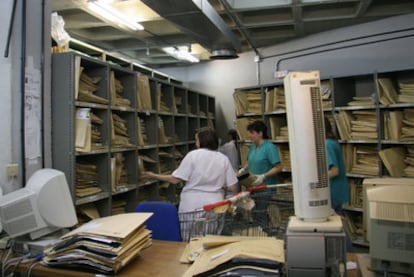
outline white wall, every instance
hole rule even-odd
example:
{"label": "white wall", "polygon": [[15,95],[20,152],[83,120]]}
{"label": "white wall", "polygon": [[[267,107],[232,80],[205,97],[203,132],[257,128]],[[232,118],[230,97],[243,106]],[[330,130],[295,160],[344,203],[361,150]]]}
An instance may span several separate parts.
{"label": "white wall", "polygon": [[177,68],[160,70],[184,82],[186,86],[200,92],[215,96],[216,106],[216,127],[221,137],[225,138],[225,134],[228,128],[232,128],[235,120],[235,113],[233,101],[233,93],[235,88],[249,86],[257,84],[257,72],[256,67],[257,65],[254,61],[254,53],[243,53],[238,59],[232,60],[223,60],[194,65],[187,68]]}
{"label": "white wall", "polygon": [[[1,150],[0,161],[0,186],[3,190],[6,193],[14,189],[13,186],[18,184],[13,180],[7,178],[6,171],[6,165],[10,163],[18,162],[18,155],[14,149],[12,138],[13,127],[12,123],[13,119],[12,114],[13,106],[12,95],[17,91],[13,91],[12,78],[12,72],[15,66],[19,66],[13,63],[16,54],[13,50],[15,44],[13,39],[11,42],[10,49],[8,58],[4,57],[5,50],[8,33],[8,29],[12,12],[12,0],[0,1],[0,10],[2,11],[2,15],[0,18],[0,42],[1,40],[0,49],[0,96],[1,94],[0,109],[1,113],[0,120],[0,129],[2,133],[0,136],[0,146]],[[16,25],[14,29],[18,29],[20,25]]]}
{"label": "white wall", "polygon": [[[224,136],[226,128],[231,128],[235,115],[232,95],[235,88],[274,83],[279,81],[273,77],[276,69],[276,65],[279,61],[279,70],[319,70],[322,77],[372,73],[376,71],[396,70],[414,67],[414,13],[369,23],[333,30],[260,50],[261,55],[265,58],[260,62],[260,69],[256,70],[257,65],[253,60],[253,52],[240,55],[240,59],[225,61],[214,61],[185,68],[170,68],[160,70],[182,81],[189,87],[216,97],[217,107],[217,128],[220,136]],[[278,61],[282,58],[288,58],[295,55],[301,55],[300,57]],[[297,53],[281,55],[295,50]],[[259,81],[256,74],[260,76]]]}

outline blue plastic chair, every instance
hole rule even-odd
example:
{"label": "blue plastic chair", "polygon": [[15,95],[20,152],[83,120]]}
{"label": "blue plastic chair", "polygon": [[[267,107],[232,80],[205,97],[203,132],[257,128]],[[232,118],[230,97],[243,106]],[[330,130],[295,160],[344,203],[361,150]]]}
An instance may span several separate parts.
{"label": "blue plastic chair", "polygon": [[145,223],[147,228],[152,231],[152,238],[158,240],[178,241],[182,241],[181,237],[179,220],[177,208],[173,204],[168,202],[154,201],[146,201],[138,204],[134,211],[137,212],[152,212],[153,214]]}

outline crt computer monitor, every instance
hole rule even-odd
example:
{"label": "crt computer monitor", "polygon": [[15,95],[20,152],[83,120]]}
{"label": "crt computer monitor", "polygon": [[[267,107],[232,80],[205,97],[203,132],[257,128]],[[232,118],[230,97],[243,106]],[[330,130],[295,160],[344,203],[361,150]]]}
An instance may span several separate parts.
{"label": "crt computer monitor", "polygon": [[77,222],[76,212],[64,173],[54,169],[40,169],[33,174],[29,179],[25,187],[2,196],[0,196],[0,218],[4,231],[12,238],[28,235],[33,240],[54,232],[60,229],[74,226]]}

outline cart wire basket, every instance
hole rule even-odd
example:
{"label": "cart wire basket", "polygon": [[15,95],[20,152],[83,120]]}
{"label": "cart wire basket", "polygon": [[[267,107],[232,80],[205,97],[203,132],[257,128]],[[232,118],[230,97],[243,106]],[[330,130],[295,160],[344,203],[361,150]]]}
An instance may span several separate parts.
{"label": "cart wire basket", "polygon": [[191,238],[195,237],[204,236],[208,234],[219,235],[221,234],[224,228],[226,221],[226,215],[230,205],[232,205],[235,203],[248,196],[250,192],[241,192],[234,196],[225,200],[211,204],[203,206],[202,208],[192,211],[184,212],[179,212],[178,214],[180,225],[182,240],[188,242]]}
{"label": "cart wire basket", "polygon": [[[249,197],[254,201],[254,207],[244,205],[242,201],[236,204],[235,212],[226,216],[225,227],[223,234],[237,236],[268,236],[275,237],[279,239],[284,239],[288,218],[294,214],[293,202],[288,199],[285,195],[281,195],[279,188],[289,187],[292,184],[277,184],[275,185],[263,185],[251,187],[248,188],[250,195]],[[276,193],[276,189],[278,189],[278,193]]]}

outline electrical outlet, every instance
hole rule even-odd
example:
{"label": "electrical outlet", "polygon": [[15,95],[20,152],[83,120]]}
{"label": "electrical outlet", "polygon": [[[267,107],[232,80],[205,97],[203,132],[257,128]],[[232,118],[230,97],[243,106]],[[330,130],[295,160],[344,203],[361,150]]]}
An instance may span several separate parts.
{"label": "electrical outlet", "polygon": [[18,164],[17,163],[13,163],[11,164],[7,164],[6,167],[6,173],[8,177],[16,177],[18,176],[19,168]]}

